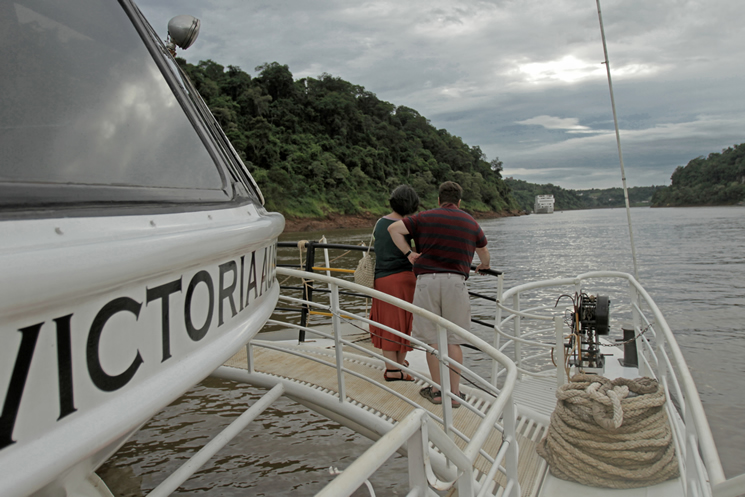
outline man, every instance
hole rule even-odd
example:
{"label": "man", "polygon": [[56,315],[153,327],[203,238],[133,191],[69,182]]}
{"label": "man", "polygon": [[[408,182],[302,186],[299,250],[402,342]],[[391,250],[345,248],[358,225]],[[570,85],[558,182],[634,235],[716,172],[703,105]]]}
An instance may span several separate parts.
{"label": "man", "polygon": [[[428,310],[470,331],[470,301],[465,281],[468,277],[474,253],[478,254],[480,261],[476,271],[490,269],[490,256],[485,235],[473,217],[460,209],[462,189],[457,183],[448,181],[439,186],[438,207],[392,223],[388,229],[394,243],[407,257],[412,264],[417,280],[413,304]],[[427,319],[414,315],[412,336],[435,348],[437,343],[436,324]],[[461,344],[466,341],[452,333],[448,333],[448,356],[462,365],[463,358]],[[440,383],[439,360],[427,353],[427,363],[433,382]],[[459,389],[460,371],[451,367],[449,376],[451,391],[456,397],[463,398]],[[421,395],[436,404],[442,403],[442,394],[430,387],[420,390]],[[419,252],[412,251],[405,238],[406,234],[412,236]],[[460,403],[453,400],[453,407],[459,407]]]}

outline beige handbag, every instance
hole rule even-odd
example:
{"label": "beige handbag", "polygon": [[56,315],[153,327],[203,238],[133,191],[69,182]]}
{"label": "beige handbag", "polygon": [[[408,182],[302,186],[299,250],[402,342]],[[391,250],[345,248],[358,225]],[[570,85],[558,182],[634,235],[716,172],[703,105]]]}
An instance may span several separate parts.
{"label": "beige handbag", "polygon": [[375,272],[375,262],[370,254],[370,249],[372,246],[375,228],[377,225],[377,221],[376,224],[371,235],[370,242],[367,249],[360,260],[354,274],[354,281],[358,284],[366,287],[373,288],[374,286]]}

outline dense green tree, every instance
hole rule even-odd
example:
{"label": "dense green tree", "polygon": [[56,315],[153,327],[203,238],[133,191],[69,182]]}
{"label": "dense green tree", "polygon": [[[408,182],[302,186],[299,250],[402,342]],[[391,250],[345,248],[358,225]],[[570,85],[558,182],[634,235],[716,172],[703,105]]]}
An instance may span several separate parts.
{"label": "dense green tree", "polygon": [[720,153],[711,153],[707,158],[699,157],[692,160],[684,167],[679,165],[671,176],[671,185],[657,191],[652,199],[653,206],[731,205],[745,201],[745,143],[725,149]]}
{"label": "dense green tree", "polygon": [[391,189],[401,183],[412,184],[421,195],[425,208],[436,204],[438,183],[447,180],[459,181],[465,189],[464,207],[476,211],[517,210],[517,205],[501,177],[501,163],[496,159],[490,163],[478,147],[470,147],[459,138],[442,129],[438,130],[414,109],[379,100],[375,94],[342,79],[325,73],[316,78],[306,78],[295,81],[288,67],[274,62],[257,66],[258,76],[252,78],[236,66],[223,66],[211,60],[201,61],[195,65],[177,59],[200,93],[264,192],[268,208],[299,216],[318,216],[332,212],[355,213],[366,211],[378,214],[387,210],[386,201]]}
{"label": "dense green tree", "polygon": [[[539,185],[507,177],[506,184],[522,209],[530,213],[533,209],[536,195],[554,195],[555,201],[555,210],[564,210],[625,207],[625,200],[622,188],[575,190],[569,190],[550,184]],[[665,187],[659,186],[635,187],[628,188],[629,202],[631,206],[650,206],[650,200],[655,192]]]}

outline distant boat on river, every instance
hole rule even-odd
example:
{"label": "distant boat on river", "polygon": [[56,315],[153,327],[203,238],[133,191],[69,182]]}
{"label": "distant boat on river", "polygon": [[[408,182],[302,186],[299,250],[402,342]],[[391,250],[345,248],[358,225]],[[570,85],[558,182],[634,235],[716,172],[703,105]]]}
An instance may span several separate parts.
{"label": "distant boat on river", "polygon": [[553,195],[538,195],[535,199],[534,209],[534,213],[539,214],[549,214],[554,212],[554,205],[555,201]]}

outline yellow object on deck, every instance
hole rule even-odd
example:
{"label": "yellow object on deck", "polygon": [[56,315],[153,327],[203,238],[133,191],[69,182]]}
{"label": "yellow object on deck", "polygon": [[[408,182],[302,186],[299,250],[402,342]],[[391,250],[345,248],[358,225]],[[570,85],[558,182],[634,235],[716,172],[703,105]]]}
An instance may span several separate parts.
{"label": "yellow object on deck", "polygon": [[352,269],[333,268],[319,267],[312,267],[313,270],[322,271],[330,271],[346,273],[353,274],[355,271]]}
{"label": "yellow object on deck", "polygon": [[[309,311],[310,316],[311,315],[319,315],[329,317],[333,316],[333,314],[331,313],[319,311]],[[355,319],[356,317],[345,315],[340,315],[341,318],[346,319]]]}

